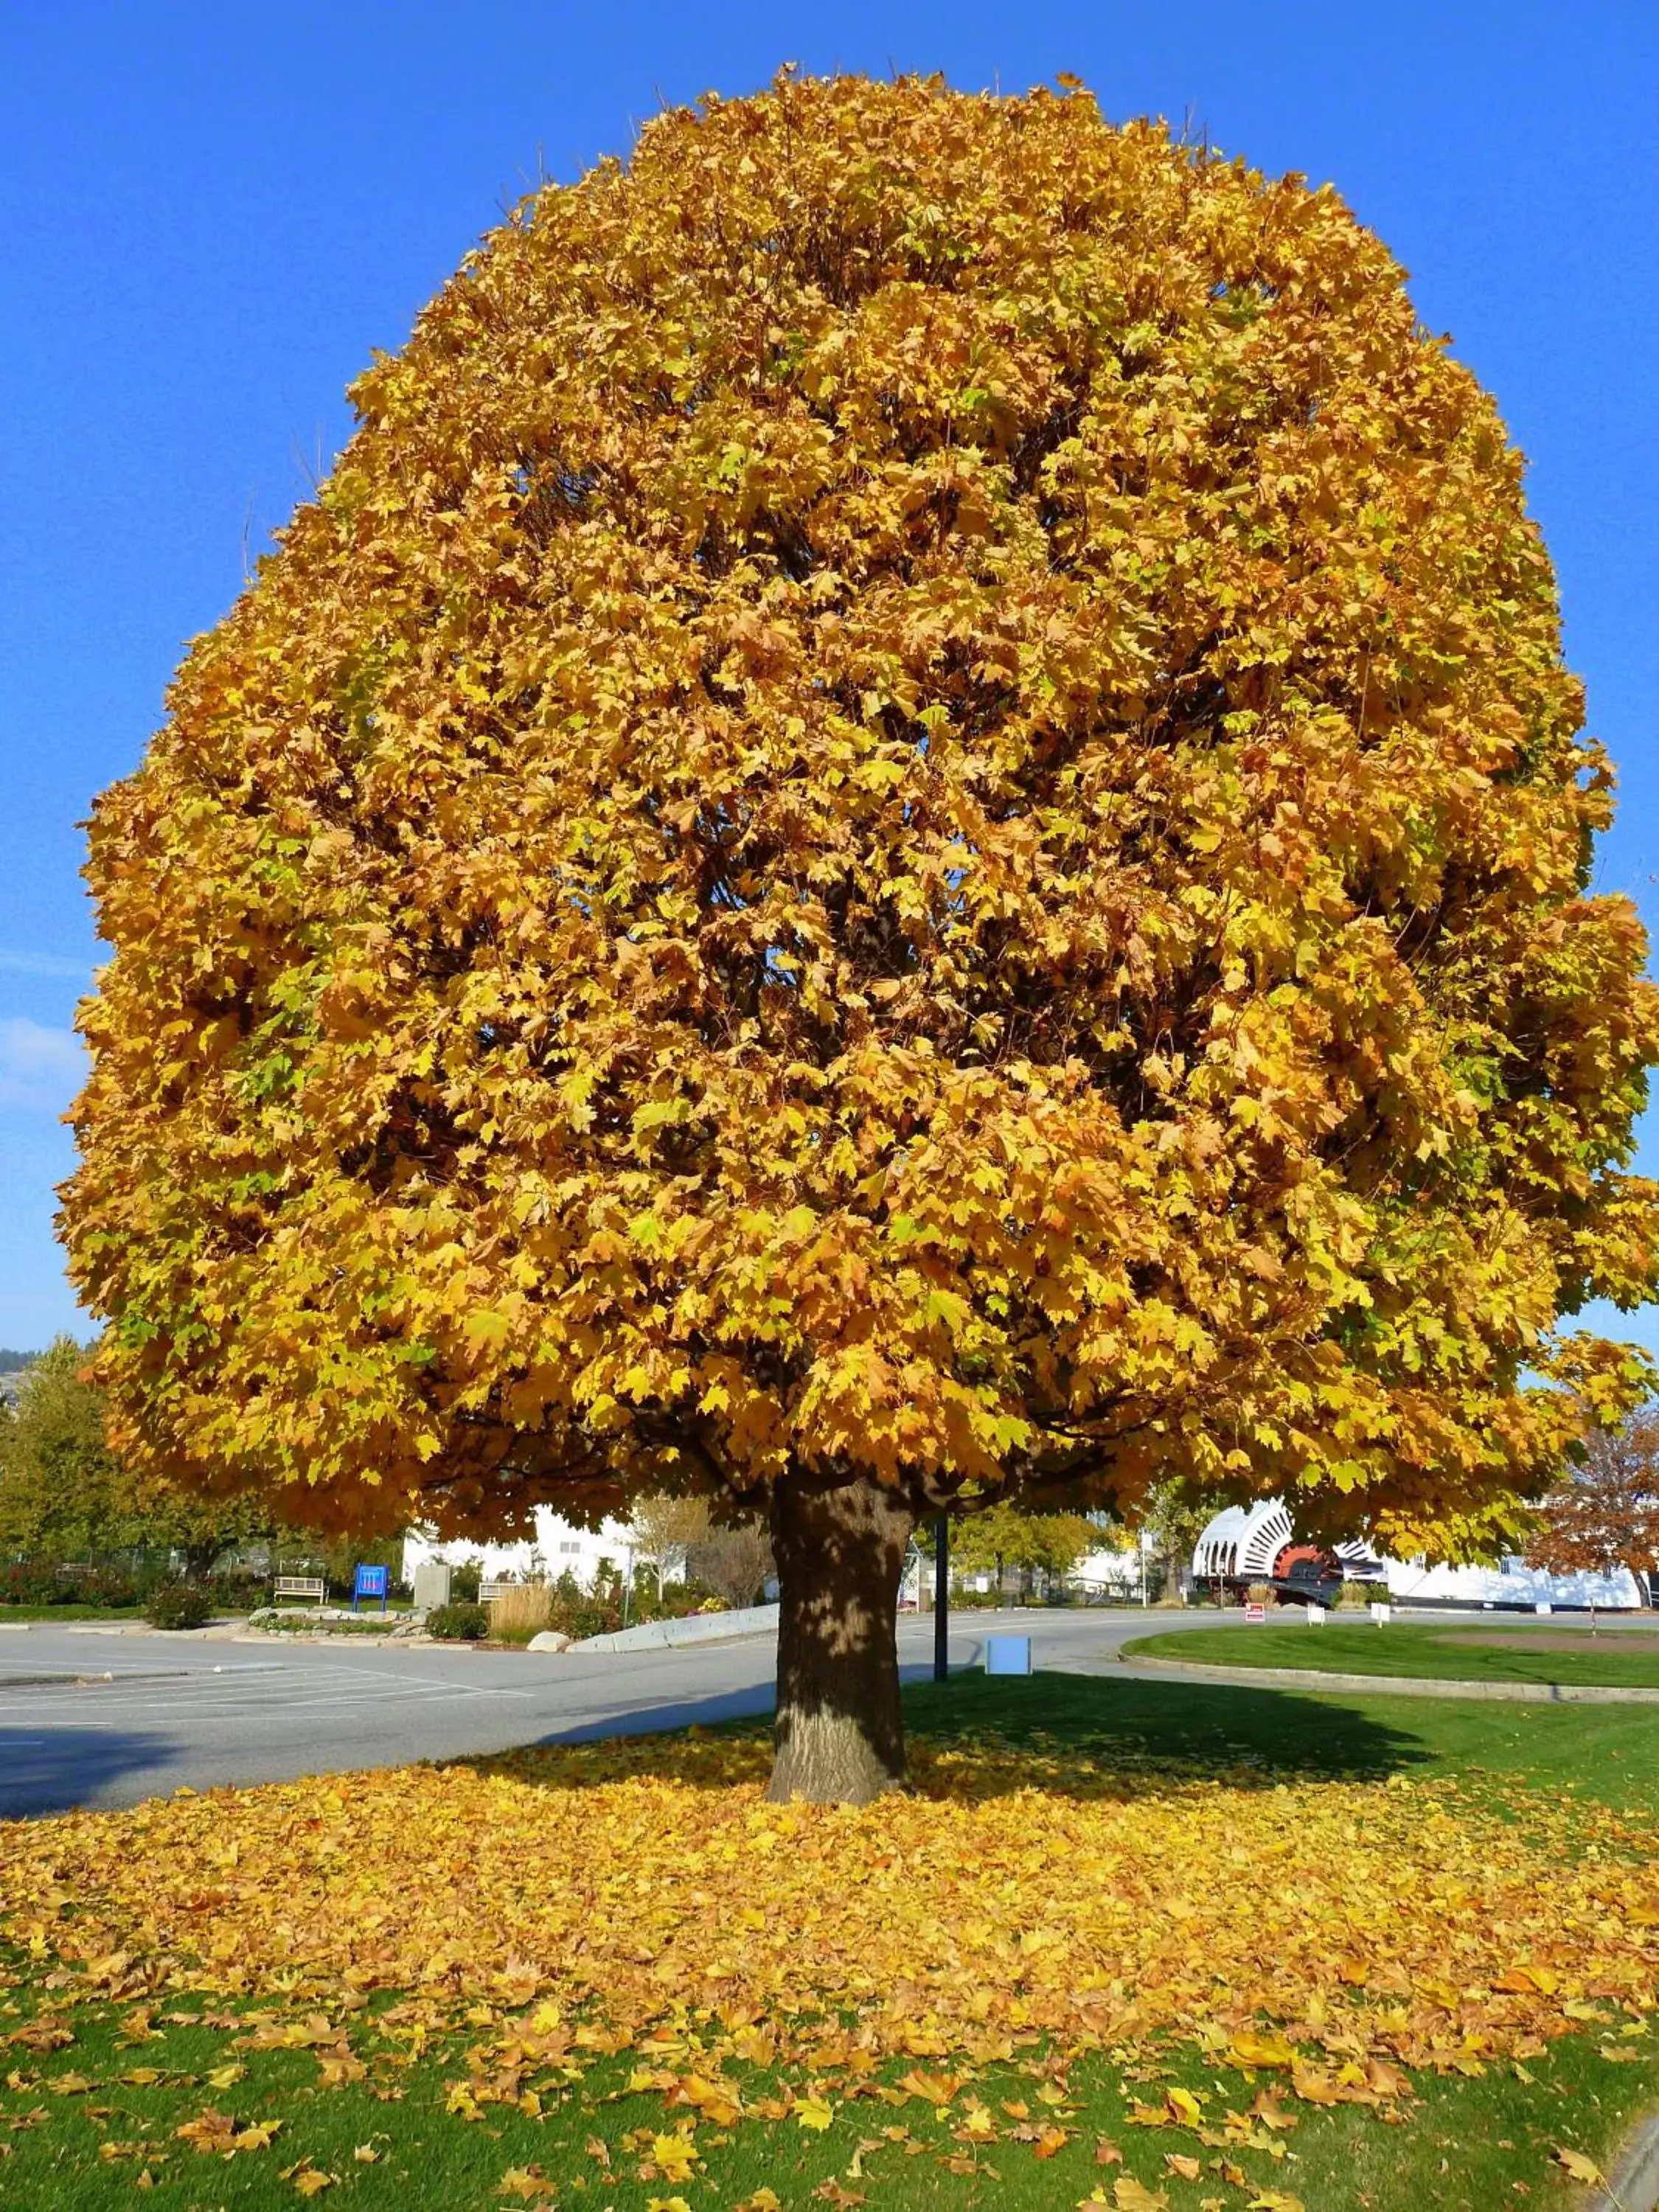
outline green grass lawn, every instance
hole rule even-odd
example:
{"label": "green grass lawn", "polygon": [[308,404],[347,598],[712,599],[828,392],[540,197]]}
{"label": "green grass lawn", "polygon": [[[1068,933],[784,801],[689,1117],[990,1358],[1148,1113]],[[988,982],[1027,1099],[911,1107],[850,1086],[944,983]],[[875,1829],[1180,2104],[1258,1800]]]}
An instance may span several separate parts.
{"label": "green grass lawn", "polygon": [[[1465,1625],[1333,1620],[1316,1628],[1299,1619],[1238,1628],[1187,1631],[1137,1639],[1124,1647],[1127,1656],[1240,1667],[1270,1667],[1410,1678],[1659,1688],[1659,1634],[1644,1649],[1631,1649],[1636,1639],[1625,1632],[1593,1636],[1588,1628],[1565,1628],[1540,1620],[1537,1630],[1490,1629],[1490,1644],[1466,1640],[1482,1632],[1478,1618]],[[1533,1635],[1572,1640],[1571,1648],[1541,1650],[1524,1648]]]}
{"label": "green grass lawn", "polygon": [[[483,2104],[471,2118],[453,2088],[465,2075],[462,2045],[416,2048],[373,2031],[380,1998],[355,2014],[351,2040],[366,2062],[361,2078],[325,2087],[310,2051],[235,2047],[226,2037],[234,2004],[159,1989],[145,2002],[65,2008],[61,1976],[15,1952],[0,1962],[0,2204],[30,2212],[130,2205],[135,2194],[188,2211],[287,2207],[310,2192],[371,2212],[464,2212],[526,2204],[603,2212],[730,2212],[753,2202],[793,2212],[863,2204],[876,2212],[975,2208],[1062,2212],[1085,2203],[1187,2212],[1304,2206],[1306,2212],[1479,2212],[1568,2203],[1555,2150],[1570,2146],[1605,2162],[1626,2124],[1659,2090],[1659,2039],[1610,2012],[1524,2065],[1473,2061],[1470,2073],[1424,2077],[1393,2124],[1369,2111],[1283,2101],[1291,2126],[1269,2125],[1251,2108],[1278,2077],[1202,2069],[1180,2051],[1119,2065],[1109,2052],[1074,2062],[1035,2088],[1030,2068],[984,2069],[945,2106],[902,2087],[902,2063],[836,2083],[829,2121],[764,2068],[730,2069],[746,2109],[736,2120],[671,2111],[634,2078],[641,2064],[696,2074],[696,2015],[672,2049],[597,2060],[577,2078],[546,2064],[526,2070],[520,2104]],[[1050,1761],[1154,1753],[1207,1771],[1255,1771],[1260,1782],[1453,1778],[1503,1803],[1510,1781],[1541,1784],[1649,1822],[1659,1810],[1659,1729],[1643,1707],[1568,1709],[1040,1674],[1017,1682],[969,1675],[908,1693],[911,1727],[937,1742],[975,1743],[992,1735]],[[1202,2129],[1141,2124],[1176,2087],[1203,2100]],[[997,2139],[975,2140],[977,2104]]]}
{"label": "green grass lawn", "polygon": [[122,1607],[70,1603],[35,1606],[0,1603],[0,1627],[9,1623],[103,1621],[140,1622],[143,1617],[142,1607],[136,1605]]}
{"label": "green grass lawn", "polygon": [[[905,1699],[913,1729],[939,1741],[972,1740],[981,1731],[1047,1751],[1069,1746],[1109,1761],[1114,1751],[1177,1758],[1206,1771],[1253,1766],[1271,1778],[1376,1779],[1397,1771],[1423,1781],[1454,1776],[1504,1803],[1505,1779],[1565,1793],[1643,1817],[1659,1817],[1659,1716],[1645,1706],[1565,1707],[1309,1690],[1038,1674],[1024,1683],[974,1674],[912,1687]],[[1186,1646],[1200,1637],[1184,1634],[1167,1640]]]}

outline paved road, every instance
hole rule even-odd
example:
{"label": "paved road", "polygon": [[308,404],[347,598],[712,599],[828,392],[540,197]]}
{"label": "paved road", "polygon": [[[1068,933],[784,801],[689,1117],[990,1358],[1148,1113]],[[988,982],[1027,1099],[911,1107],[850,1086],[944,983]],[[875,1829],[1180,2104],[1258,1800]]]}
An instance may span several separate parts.
{"label": "paved road", "polygon": [[[499,1751],[516,1746],[645,1731],[769,1711],[775,1652],[769,1636],[679,1649],[583,1656],[336,1644],[288,1645],[269,1638],[227,1641],[82,1626],[0,1633],[0,1818],[79,1806],[118,1806],[185,1785],[198,1789]],[[991,1630],[1031,1633],[1036,1666],[1073,1672],[1115,1671],[1118,1647],[1139,1633],[1227,1626],[1226,1615],[1125,1609],[957,1614],[950,1644],[952,1666],[975,1665]],[[933,1622],[908,1618],[899,1626],[900,1663],[908,1680],[931,1671]],[[1531,1618],[1451,1616],[1480,1628],[1537,1626]]]}
{"label": "paved road", "polygon": [[[121,1806],[183,1785],[202,1788],[500,1751],[519,1745],[656,1729],[770,1710],[775,1641],[765,1636],[677,1649],[584,1656],[337,1644],[289,1645],[270,1638],[225,1641],[134,1632],[100,1632],[88,1625],[0,1634],[0,1818],[85,1806]],[[1115,1664],[1117,1646],[1149,1626],[1137,1609],[958,1615],[950,1644],[952,1666],[977,1664],[990,1629],[1031,1633],[1036,1665],[1086,1671]],[[902,1621],[899,1656],[907,1680],[932,1671],[933,1622]],[[1152,1626],[1214,1625],[1213,1617],[1151,1614]]]}

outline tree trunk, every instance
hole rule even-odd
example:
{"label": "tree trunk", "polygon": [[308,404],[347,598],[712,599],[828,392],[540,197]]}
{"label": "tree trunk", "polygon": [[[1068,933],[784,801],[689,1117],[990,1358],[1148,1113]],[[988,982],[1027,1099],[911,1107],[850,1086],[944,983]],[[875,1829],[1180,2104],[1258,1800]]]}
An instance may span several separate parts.
{"label": "tree trunk", "polygon": [[775,1489],[770,1524],[781,1593],[775,1759],[769,1796],[772,1801],[862,1803],[905,1782],[905,1760],[896,1643],[898,1588],[914,1517],[902,1499],[869,1480],[825,1491],[787,1475]]}

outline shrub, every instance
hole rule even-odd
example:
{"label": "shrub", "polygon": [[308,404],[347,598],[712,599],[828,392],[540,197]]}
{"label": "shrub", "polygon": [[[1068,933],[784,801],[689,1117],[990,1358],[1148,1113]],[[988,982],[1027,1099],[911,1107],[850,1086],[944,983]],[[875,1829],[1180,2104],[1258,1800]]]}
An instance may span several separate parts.
{"label": "shrub", "polygon": [[486,1636],[489,1626],[489,1616],[484,1607],[476,1601],[453,1601],[434,1608],[427,1615],[426,1626],[428,1634],[441,1640],[478,1640]]}
{"label": "shrub", "polygon": [[214,1610],[209,1591],[201,1585],[179,1582],[160,1583],[151,1593],[146,1606],[146,1617],[155,1627],[169,1630],[193,1629],[204,1625]]}
{"label": "shrub", "polygon": [[273,1586],[271,1578],[251,1570],[240,1569],[212,1575],[206,1584],[215,1607],[227,1611],[250,1612],[264,1605],[271,1597]]}
{"label": "shrub", "polygon": [[451,1603],[475,1604],[478,1602],[483,1574],[482,1562],[474,1559],[453,1566],[450,1581]]}
{"label": "shrub", "polygon": [[0,1568],[0,1604],[40,1606],[67,1601],[73,1594],[69,1583],[60,1578],[54,1562],[22,1561],[9,1563]]}
{"label": "shrub", "polygon": [[1249,1583],[1246,1591],[1246,1600],[1249,1604],[1271,1607],[1276,1602],[1277,1594],[1271,1583],[1259,1581]]}
{"label": "shrub", "polygon": [[94,1568],[76,1579],[69,1592],[75,1602],[118,1608],[137,1605],[141,1593],[132,1575],[118,1569]]}

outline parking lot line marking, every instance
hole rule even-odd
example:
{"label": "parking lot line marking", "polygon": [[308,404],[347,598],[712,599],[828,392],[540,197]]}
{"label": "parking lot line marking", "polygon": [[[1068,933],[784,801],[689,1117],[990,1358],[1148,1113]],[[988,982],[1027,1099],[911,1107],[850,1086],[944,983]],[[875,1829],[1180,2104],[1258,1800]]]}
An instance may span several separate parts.
{"label": "parking lot line marking", "polygon": [[[338,1678],[385,1680],[404,1685],[416,1683],[425,1685],[431,1678],[404,1674],[396,1670],[360,1665],[344,1662],[329,1662],[328,1670]],[[484,1693],[511,1697],[534,1697],[535,1692],[495,1685],[463,1685],[446,1683],[466,1694]],[[304,1671],[322,1672],[320,1668]]]}
{"label": "parking lot line marking", "polygon": [[[279,1720],[283,1715],[356,1708],[367,1713],[398,1704],[473,1701],[498,1694],[487,1687],[428,1684],[357,1691],[342,1683],[321,1689],[319,1694],[296,1697],[230,1695],[191,1699],[133,1693],[111,1695],[80,1694],[68,1699],[57,1693],[0,1707],[0,1727],[15,1719],[57,1726],[117,1726],[126,1717],[169,1715],[200,1724],[254,1717]],[[516,1692],[508,1693],[521,1698],[533,1693]]]}

